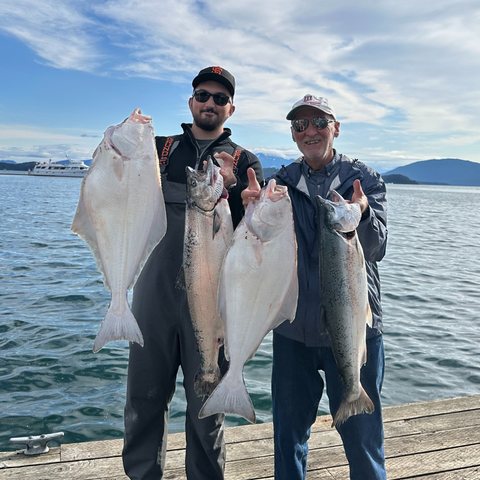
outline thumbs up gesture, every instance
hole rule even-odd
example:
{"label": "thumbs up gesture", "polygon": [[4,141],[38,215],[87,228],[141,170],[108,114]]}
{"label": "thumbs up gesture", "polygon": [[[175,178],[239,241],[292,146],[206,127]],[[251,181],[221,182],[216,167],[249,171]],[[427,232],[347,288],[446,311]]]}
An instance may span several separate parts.
{"label": "thumbs up gesture", "polygon": [[252,168],[248,168],[247,172],[249,183],[247,188],[242,191],[241,196],[242,202],[245,209],[251,201],[260,196],[261,187],[258,182],[256,177],[255,172]]}

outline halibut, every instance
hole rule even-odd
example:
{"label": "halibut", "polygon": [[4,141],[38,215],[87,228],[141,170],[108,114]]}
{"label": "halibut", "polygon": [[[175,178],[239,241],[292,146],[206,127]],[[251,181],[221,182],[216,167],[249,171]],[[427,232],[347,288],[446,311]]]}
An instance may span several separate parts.
{"label": "halibut", "polygon": [[225,324],[225,349],[226,357],[230,362],[229,369],[215,390],[205,403],[199,414],[201,418],[217,413],[229,413],[239,415],[253,423],[256,421],[255,411],[244,382],[243,367],[254,355],[267,333],[286,320],[293,321],[296,312],[298,293],[296,242],[291,201],[286,186],[276,186],[276,181],[272,179],[262,190],[259,198],[249,203],[244,217],[235,231],[221,270],[218,299],[220,312]]}
{"label": "halibut", "polygon": [[108,341],[123,340],[144,344],[143,336],[128,304],[127,291],[133,287],[149,255],[166,233],[167,222],[153,128],[151,118],[142,114],[140,109],[135,109],[129,117],[119,125],[111,126],[105,131],[103,140],[94,152],[92,165],[82,182],[80,198],[71,229],[87,243],[92,252],[106,288],[112,295],[109,307],[93,345],[93,351],[97,353]]}

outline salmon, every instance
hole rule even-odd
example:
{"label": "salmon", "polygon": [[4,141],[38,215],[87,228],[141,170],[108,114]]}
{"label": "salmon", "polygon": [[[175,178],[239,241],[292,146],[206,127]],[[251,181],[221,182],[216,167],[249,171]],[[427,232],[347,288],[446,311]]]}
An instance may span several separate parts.
{"label": "salmon", "polygon": [[217,307],[217,296],[221,267],[229,244],[233,234],[233,226],[230,209],[223,185],[223,178],[218,167],[214,165],[209,156],[205,171],[197,171],[187,166],[187,197],[184,245],[184,259],[183,272],[190,314],[196,337],[201,363],[194,380],[194,390],[199,397],[210,395],[219,382],[221,377],[218,361],[219,348],[224,344],[224,326]]}
{"label": "salmon", "polygon": [[135,109],[129,117],[119,125],[110,126],[105,132],[103,140],[94,152],[92,165],[82,182],[79,203],[70,229],[82,238],[90,248],[107,289],[112,295],[109,307],[93,345],[93,351],[97,353],[108,341],[125,340],[143,345],[144,341],[141,331],[130,309],[127,298],[127,291],[132,288],[150,254],[166,233],[167,221],[151,117],[143,115],[140,109]]}
{"label": "salmon", "polygon": [[356,231],[361,215],[359,205],[347,203],[337,192],[332,191],[333,202],[317,196],[316,200],[318,216],[319,244],[319,261],[322,309],[331,345],[343,386],[342,402],[333,420],[332,427],[339,425],[346,421],[350,416],[363,413],[371,413],[375,410],[373,403],[363,388],[360,379],[360,370],[367,360],[366,337],[366,324],[372,325],[372,317],[368,299],[368,285],[363,250]]}

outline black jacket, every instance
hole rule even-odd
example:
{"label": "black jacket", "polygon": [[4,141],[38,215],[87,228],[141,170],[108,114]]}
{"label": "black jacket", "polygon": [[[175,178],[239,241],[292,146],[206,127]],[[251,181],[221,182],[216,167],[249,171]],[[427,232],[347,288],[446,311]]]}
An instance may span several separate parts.
{"label": "black jacket", "polygon": [[[230,138],[231,132],[227,127],[223,133],[204,149],[203,153],[200,152],[195,139],[191,130],[191,124],[181,124],[185,133],[169,137],[156,137],[157,150],[162,172],[162,183],[165,194],[167,185],[163,185],[164,182],[174,183],[183,185],[178,187],[179,193],[183,192],[185,197],[176,200],[184,202],[186,197],[186,175],[185,170],[186,166],[196,169],[203,169],[203,162],[210,154],[215,164],[214,153],[225,152],[233,156],[237,162],[234,170],[237,180],[237,185],[229,189],[229,201],[234,227],[238,225],[244,213],[241,197],[241,193],[248,185],[247,169],[251,167],[255,170],[258,181],[261,185],[263,181],[263,168],[258,158],[252,153],[235,144]],[[173,199],[165,198],[166,204]]]}

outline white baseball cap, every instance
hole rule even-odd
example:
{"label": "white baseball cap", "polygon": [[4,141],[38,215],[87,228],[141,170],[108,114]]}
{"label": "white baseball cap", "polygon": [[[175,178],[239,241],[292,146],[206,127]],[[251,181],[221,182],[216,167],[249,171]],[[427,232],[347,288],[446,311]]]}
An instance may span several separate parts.
{"label": "white baseball cap", "polygon": [[310,94],[307,94],[300,100],[293,105],[291,111],[287,115],[286,120],[292,120],[294,116],[297,112],[303,108],[308,107],[315,108],[323,112],[332,116],[336,120],[336,116],[335,111],[333,107],[330,103],[328,99],[324,97],[317,97]]}

